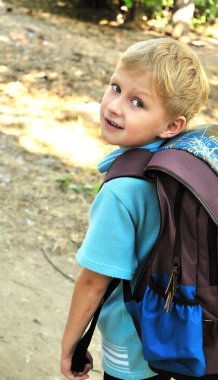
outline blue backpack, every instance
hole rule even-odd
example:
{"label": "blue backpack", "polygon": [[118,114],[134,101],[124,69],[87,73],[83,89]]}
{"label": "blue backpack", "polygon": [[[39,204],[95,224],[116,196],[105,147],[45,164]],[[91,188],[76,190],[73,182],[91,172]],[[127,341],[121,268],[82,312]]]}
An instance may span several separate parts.
{"label": "blue backpack", "polygon": [[[154,372],[171,376],[178,379],[218,374],[218,235],[217,231],[218,221],[218,125],[207,125],[195,130],[186,132],[170,140],[155,153],[140,148],[127,150],[114,161],[106,175],[104,183],[118,177],[134,177],[155,182],[157,190],[161,214],[161,226],[158,239],[152,251],[139,271],[138,280],[133,291],[128,280],[123,281],[124,295],[124,301],[127,309],[131,316],[142,343],[143,356]],[[90,328],[81,339],[74,354],[72,370],[77,371],[84,367],[85,355],[89,344],[102,306],[106,300],[119,283],[119,279],[113,279],[98,309],[93,317]]]}

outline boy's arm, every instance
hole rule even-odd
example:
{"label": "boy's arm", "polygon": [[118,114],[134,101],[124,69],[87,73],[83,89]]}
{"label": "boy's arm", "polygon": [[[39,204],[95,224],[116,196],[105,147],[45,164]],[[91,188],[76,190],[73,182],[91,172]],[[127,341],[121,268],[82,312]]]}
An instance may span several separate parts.
{"label": "boy's arm", "polygon": [[[72,373],[70,368],[72,355],[75,349],[77,344],[84,332],[106,291],[111,280],[111,278],[94,272],[87,269],[83,269],[75,285],[73,293],[71,305],[62,341],[61,368],[62,373],[69,379],[73,379],[75,378]],[[84,374],[76,378],[82,380],[88,378],[88,375]],[[91,369],[92,365],[87,365],[85,372],[87,372]]]}

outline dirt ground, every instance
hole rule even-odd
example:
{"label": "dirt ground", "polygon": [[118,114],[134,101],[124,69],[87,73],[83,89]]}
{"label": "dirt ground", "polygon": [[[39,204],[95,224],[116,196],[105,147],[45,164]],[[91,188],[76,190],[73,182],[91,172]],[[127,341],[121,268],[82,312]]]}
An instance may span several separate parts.
{"label": "dirt ground", "polygon": [[[100,100],[120,53],[131,43],[148,38],[159,33],[94,24],[31,9],[24,3],[15,0],[7,4],[0,1],[0,92],[1,96],[0,109],[0,243],[1,260],[0,281],[1,290],[0,339],[0,380],[63,380],[59,371],[60,341],[65,323],[74,281],[79,269],[75,259],[75,254],[83,239],[88,222],[88,210],[93,198],[96,184],[102,179],[95,169],[97,163],[111,148],[105,145],[99,137],[98,124],[98,112]],[[218,118],[217,79],[218,41],[212,38],[201,37],[204,46],[193,46],[205,67],[211,84],[209,103],[195,123],[216,123]],[[96,332],[91,349],[96,363],[90,379],[101,380],[101,370],[99,337]]]}

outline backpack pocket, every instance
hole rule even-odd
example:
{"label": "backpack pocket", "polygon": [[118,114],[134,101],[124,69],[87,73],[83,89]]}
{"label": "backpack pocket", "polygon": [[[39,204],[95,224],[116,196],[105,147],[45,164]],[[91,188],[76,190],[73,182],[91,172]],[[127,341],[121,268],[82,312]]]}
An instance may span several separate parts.
{"label": "backpack pocket", "polygon": [[152,368],[178,373],[190,376],[203,376],[206,370],[205,357],[203,349],[202,307],[196,301],[192,301],[188,299],[180,298],[175,297],[172,303],[170,312],[168,314],[164,308],[166,301],[166,296],[164,296],[164,291],[155,289],[148,284],[142,302],[131,301],[126,307],[132,316],[139,333],[142,344],[143,358],[150,363]]}
{"label": "backpack pocket", "polygon": [[206,359],[206,367],[207,369],[206,374],[218,374],[218,359],[217,361],[218,355],[218,290],[217,286],[207,286],[203,287],[198,287],[197,295],[199,299],[202,306],[203,316],[203,337],[204,351]]}

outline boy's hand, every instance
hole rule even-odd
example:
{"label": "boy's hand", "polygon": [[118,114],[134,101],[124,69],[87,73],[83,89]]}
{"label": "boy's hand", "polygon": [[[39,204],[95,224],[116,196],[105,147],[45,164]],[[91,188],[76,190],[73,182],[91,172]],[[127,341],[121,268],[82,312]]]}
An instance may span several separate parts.
{"label": "boy's hand", "polygon": [[72,355],[73,354],[66,355],[62,354],[61,361],[61,371],[62,373],[67,379],[72,380],[84,380],[89,378],[88,372],[93,368],[93,360],[88,350],[86,355],[89,361],[90,362],[85,365],[83,372],[77,373],[72,373],[71,367]]}

